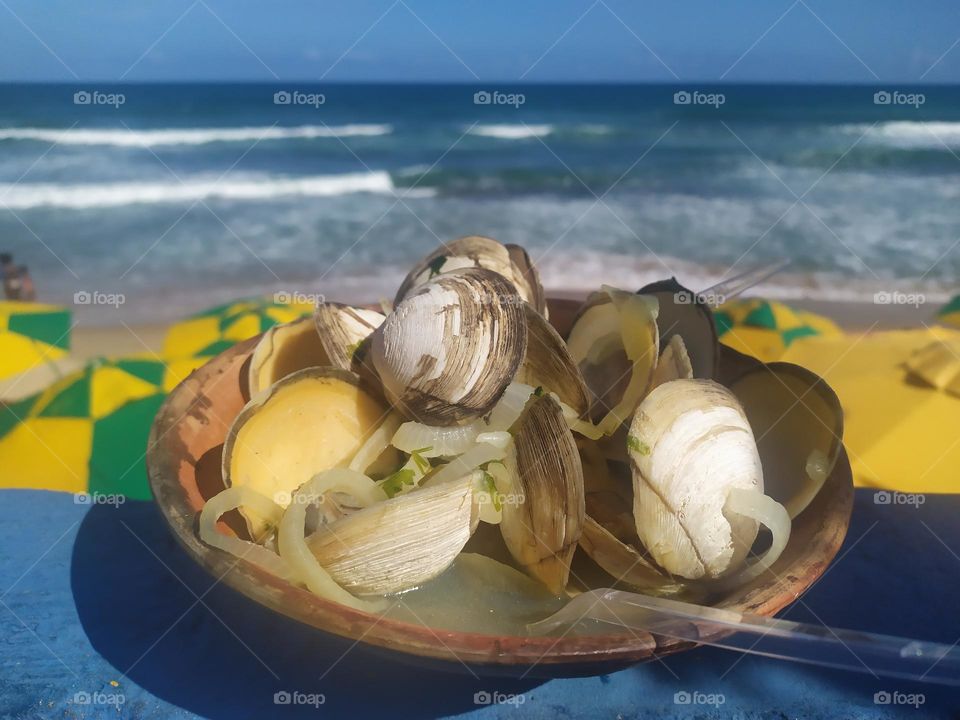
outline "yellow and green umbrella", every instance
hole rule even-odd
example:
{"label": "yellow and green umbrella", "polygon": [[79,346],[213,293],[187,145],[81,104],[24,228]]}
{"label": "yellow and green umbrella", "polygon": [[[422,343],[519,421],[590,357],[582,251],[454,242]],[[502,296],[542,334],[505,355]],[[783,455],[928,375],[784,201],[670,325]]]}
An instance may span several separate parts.
{"label": "yellow and green umbrella", "polygon": [[823,316],[793,308],[783,303],[756,298],[746,298],[727,301],[713,312],[719,338],[722,343],[739,351],[768,362],[780,359],[793,342],[801,338],[816,336],[841,337],[843,333],[833,321]]}
{"label": "yellow and green umbrella", "polygon": [[167,393],[205,360],[196,358],[166,363],[154,359],[134,357],[114,360],[98,359],[88,362],[84,368],[58,380],[41,392],[21,400],[0,405],[0,487],[21,487],[83,493],[120,494],[133,499],[149,499],[144,457],[151,423]]}
{"label": "yellow and green umbrella", "polygon": [[939,310],[937,314],[937,320],[942,324],[958,328],[960,328],[960,295],[957,295]]}
{"label": "yellow and green umbrella", "polygon": [[32,369],[44,363],[60,359],[68,353],[70,345],[71,313],[65,308],[28,302],[0,301],[0,380]]}
{"label": "yellow and green umbrella", "polygon": [[254,298],[234,302],[209,309],[172,326],[166,335],[163,351],[167,357],[215,356],[239,342],[264,332],[275,325],[290,322],[313,312],[315,306],[306,303],[284,304],[269,298]]}

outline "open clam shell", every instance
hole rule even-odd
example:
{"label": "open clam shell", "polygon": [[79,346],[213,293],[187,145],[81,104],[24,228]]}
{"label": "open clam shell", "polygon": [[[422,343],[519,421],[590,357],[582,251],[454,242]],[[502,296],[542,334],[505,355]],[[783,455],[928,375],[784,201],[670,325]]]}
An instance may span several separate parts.
{"label": "open clam shell", "polygon": [[507,499],[502,506],[501,530],[506,546],[515,560],[533,577],[539,580],[555,595],[559,595],[568,584],[570,563],[583,529],[585,506],[582,466],[575,440],[563,416],[562,409],[555,399],[546,394],[531,399],[511,430],[514,442],[503,462],[511,479],[511,488],[497,487],[498,492]]}
{"label": "open clam shell", "polygon": [[580,419],[585,417],[589,411],[590,395],[582,376],[565,343],[559,334],[548,321],[529,304],[525,302],[524,307],[528,336],[526,354],[516,376],[515,381],[556,393],[562,402],[574,409]]}
{"label": "open clam shell", "polygon": [[[226,487],[248,487],[286,508],[297,488],[321,471],[346,464],[381,423],[388,409],[366,391],[355,374],[329,366],[304,369],[287,376],[252,398],[236,417],[227,434],[222,455],[222,472]],[[270,520],[252,509],[242,509],[252,537],[263,537]]]}
{"label": "open clam shell", "polygon": [[764,472],[764,492],[785,507],[790,517],[794,518],[810,504],[832,471],[842,449],[843,411],[838,397],[822,378],[803,367],[785,362],[776,362],[757,366],[742,375],[729,386],[742,404],[748,419],[756,434],[757,444]]}
{"label": "open clam shell", "polygon": [[517,245],[504,245],[491,238],[480,236],[465,236],[444,244],[419,261],[404,279],[397,293],[394,305],[398,304],[415,288],[444,273],[463,268],[483,268],[497,273],[512,283],[521,297],[542,314],[546,313],[545,295],[537,272],[525,250]]}
{"label": "open clam shell", "polygon": [[657,323],[660,333],[660,346],[667,346],[673,336],[680,335],[684,342],[695,377],[699,378],[716,379],[719,361],[719,344],[712,311],[700,296],[682,285],[674,278],[649,284],[640,289],[637,293],[656,297],[659,304]]}
{"label": "open clam shell", "polygon": [[495,272],[480,268],[467,268],[444,273],[412,291],[397,307],[373,335],[370,356],[388,398],[406,414],[430,425],[447,425],[478,418],[491,410],[515,375],[526,353],[527,331],[523,302],[510,282]]}
{"label": "open clam shell", "polygon": [[314,321],[317,334],[329,360],[329,364],[342,369],[357,372],[360,359],[358,353],[362,346],[386,318],[383,314],[373,310],[332,302],[324,302],[319,304],[314,316]]}
{"label": "open clam shell", "polygon": [[307,317],[270,328],[261,338],[252,354],[248,376],[250,395],[254,396],[290,374],[309,367],[330,365],[329,357],[311,318]]}
{"label": "open clam shell", "polygon": [[461,479],[422,488],[370,506],[320,528],[307,539],[307,544],[322,566],[339,585],[357,595],[385,595],[413,588],[437,576],[451,565],[471,536],[480,509],[474,498],[472,478],[468,476]]}

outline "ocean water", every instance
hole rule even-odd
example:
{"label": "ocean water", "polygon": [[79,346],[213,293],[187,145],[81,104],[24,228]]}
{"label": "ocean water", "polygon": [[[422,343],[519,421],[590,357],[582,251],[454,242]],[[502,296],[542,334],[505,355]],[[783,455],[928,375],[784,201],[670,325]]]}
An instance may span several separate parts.
{"label": "ocean water", "polygon": [[[77,292],[123,295],[122,307],[78,305],[77,314],[91,322],[163,321],[239,295],[275,292],[371,300],[392,295],[407,266],[444,240],[479,233],[527,246],[549,288],[584,289],[610,283],[630,288],[672,273],[696,290],[771,259],[789,258],[791,266],[759,290],[773,296],[869,300],[877,290],[919,292],[931,299],[944,298],[960,286],[960,96],[954,87],[903,88],[772,86],[614,86],[140,85],[112,86],[0,85],[0,248],[30,267],[42,299],[70,304]],[[875,93],[902,91],[887,104],[875,102]],[[691,93],[688,105],[674,102],[681,91]]]}

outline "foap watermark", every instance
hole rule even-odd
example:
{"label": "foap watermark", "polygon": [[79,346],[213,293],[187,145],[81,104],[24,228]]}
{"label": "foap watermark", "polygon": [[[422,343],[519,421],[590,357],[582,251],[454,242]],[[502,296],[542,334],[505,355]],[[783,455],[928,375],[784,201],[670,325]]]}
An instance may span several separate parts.
{"label": "foap watermark", "polygon": [[506,93],[494,90],[494,91],[481,90],[474,93],[472,102],[476,105],[484,105],[511,106],[516,109],[525,104],[526,100],[524,93]]}
{"label": "foap watermark", "polygon": [[321,705],[325,704],[326,700],[324,693],[306,693],[298,691],[277,691],[272,698],[275,705],[289,705],[310,706],[317,708]]}
{"label": "foap watermark", "polygon": [[96,90],[78,90],[73,95],[73,105],[113,106],[116,109],[125,104],[126,100],[124,93],[107,93]]}
{"label": "foap watermark", "polygon": [[75,292],[73,298],[74,305],[112,306],[110,307],[118,308],[126,302],[126,298],[124,294],[98,291],[88,291],[84,290]]}
{"label": "foap watermark", "polygon": [[320,93],[309,93],[297,90],[281,90],[273,93],[273,104],[278,105],[309,106],[317,109],[326,103],[326,98],[324,94]]}
{"label": "foap watermark", "polygon": [[881,505],[912,506],[918,509],[921,505],[925,504],[925,494],[904,493],[897,491],[891,491],[881,490],[874,493],[874,505]]}
{"label": "foap watermark", "polygon": [[881,690],[875,693],[873,697],[874,704],[879,705],[887,705],[910,706],[918,708],[925,703],[925,695],[922,693],[904,693],[896,690],[892,691]]}
{"label": "foap watermark", "polygon": [[125,703],[125,697],[123,693],[90,692],[82,691],[74,694],[71,704],[78,705],[95,705],[114,706],[118,708]]}
{"label": "foap watermark", "polygon": [[79,505],[108,505],[116,507],[123,505],[126,501],[126,497],[123,494],[91,492],[93,493],[74,493],[74,504]]}
{"label": "foap watermark", "polygon": [[674,693],[674,705],[705,705],[717,707],[721,705],[725,704],[725,696],[721,693],[706,693],[698,691],[689,691],[684,690]]}
{"label": "foap watermark", "polygon": [[482,492],[477,494],[477,500],[478,504],[492,503],[495,507],[499,508],[505,506],[520,506],[525,503],[525,494],[517,494],[496,492],[492,493],[486,492]]}
{"label": "foap watermark", "polygon": [[489,692],[491,691],[482,690],[475,693],[473,698],[475,705],[512,705],[516,707],[525,703],[526,699],[525,695],[504,693],[497,691]]}
{"label": "foap watermark", "polygon": [[696,293],[684,290],[674,293],[674,304],[681,305],[704,304],[713,307],[723,304],[726,300],[726,296],[722,294],[708,291]]}
{"label": "foap watermark", "polygon": [[279,291],[274,294],[274,302],[278,304],[284,304],[289,305],[293,304],[320,305],[326,302],[325,295],[320,293],[307,293],[296,291]]}
{"label": "foap watermark", "polygon": [[725,104],[726,100],[724,93],[706,93],[696,90],[682,90],[674,93],[672,102],[676,105],[705,105],[717,108]]}
{"label": "foap watermark", "polygon": [[927,302],[924,294],[920,293],[908,293],[900,291],[881,291],[874,294],[873,300],[874,304],[883,305],[910,305],[915,307],[919,307]]}
{"label": "foap watermark", "polygon": [[914,106],[914,108],[918,108],[925,103],[926,99],[924,93],[907,93],[896,91],[881,90],[874,93],[873,98],[873,104],[878,105]]}

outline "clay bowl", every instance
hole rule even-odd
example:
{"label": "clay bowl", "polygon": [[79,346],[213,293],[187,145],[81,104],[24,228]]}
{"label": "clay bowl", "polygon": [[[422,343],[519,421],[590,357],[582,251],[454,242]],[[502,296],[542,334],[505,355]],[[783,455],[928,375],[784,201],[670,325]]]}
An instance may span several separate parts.
{"label": "clay bowl", "polygon": [[[615,630],[595,635],[570,635],[562,638],[501,636],[433,629],[368,614],[320,598],[244,562],[236,564],[233,557],[199,542],[195,520],[205,501],[221,490],[220,453],[230,423],[247,401],[246,364],[256,343],[256,338],[233,347],[199,369],[172,392],[157,415],[151,432],[147,461],[151,488],[166,520],[187,553],[216,578],[264,606],[326,632],[352,639],[409,661],[412,655],[425,664],[463,672],[467,666],[476,674],[546,677],[598,674],[696,646],[642,631]],[[713,603],[717,607],[771,616],[796,600],[822,575],[844,541],[853,502],[852,475],[844,453],[813,503],[795,519],[788,547],[773,568],[775,579],[767,575]],[[550,301],[551,322],[565,335],[579,302],[568,298]],[[720,374],[734,373],[752,362],[733,352],[724,355]]]}

